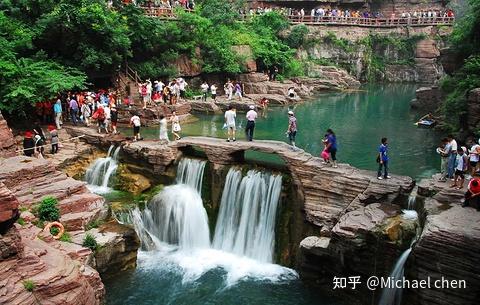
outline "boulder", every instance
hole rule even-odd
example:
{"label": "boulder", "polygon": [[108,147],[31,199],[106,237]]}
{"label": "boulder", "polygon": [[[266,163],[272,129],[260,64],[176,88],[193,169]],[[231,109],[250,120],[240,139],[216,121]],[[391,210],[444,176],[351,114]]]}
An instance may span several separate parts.
{"label": "boulder", "polygon": [[411,101],[411,107],[415,109],[423,110],[424,111],[433,113],[437,111],[437,109],[441,106],[442,100],[442,92],[438,86],[434,86],[430,87],[421,87],[415,91],[416,98]]}
{"label": "boulder", "polygon": [[19,216],[19,203],[17,199],[11,191],[1,182],[0,183],[0,234],[5,233],[13,224],[17,220]]}

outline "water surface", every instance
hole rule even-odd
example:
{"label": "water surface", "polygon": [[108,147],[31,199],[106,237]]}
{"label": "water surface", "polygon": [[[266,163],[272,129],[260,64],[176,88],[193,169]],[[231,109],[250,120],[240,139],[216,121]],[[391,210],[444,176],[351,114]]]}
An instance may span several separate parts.
{"label": "water surface", "polygon": [[[321,94],[311,101],[293,107],[298,121],[297,145],[314,155],[319,155],[323,148],[322,139],[327,128],[333,129],[337,135],[339,144],[337,156],[340,162],[348,163],[358,168],[376,170],[376,153],[382,136],[389,139],[391,172],[395,174],[408,175],[417,179],[429,177],[436,172],[440,162],[439,157],[435,152],[441,135],[434,130],[419,128],[413,124],[425,113],[417,113],[410,109],[410,101],[415,95],[416,86],[401,84],[363,86],[362,91],[350,93],[329,93]],[[263,139],[287,141],[285,133],[288,125],[287,107],[270,107],[266,113],[260,113],[261,117],[257,122],[255,132],[255,139]],[[212,115],[198,114],[199,121],[182,126],[184,136],[206,136],[226,138],[226,130],[222,129],[224,120],[222,115]],[[238,113],[237,122],[240,126],[237,138],[246,139],[243,130],[246,123],[245,114]],[[158,138],[158,128],[144,128],[141,135],[148,139]]]}

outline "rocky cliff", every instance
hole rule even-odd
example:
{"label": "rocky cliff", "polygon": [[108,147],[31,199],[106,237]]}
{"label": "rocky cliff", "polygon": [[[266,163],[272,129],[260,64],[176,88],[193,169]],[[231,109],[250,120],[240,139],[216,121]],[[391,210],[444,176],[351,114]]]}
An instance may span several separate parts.
{"label": "rocky cliff", "polygon": [[0,111],[0,158],[3,157],[10,157],[15,155],[15,141],[12,132],[8,126],[6,120],[5,120]]}

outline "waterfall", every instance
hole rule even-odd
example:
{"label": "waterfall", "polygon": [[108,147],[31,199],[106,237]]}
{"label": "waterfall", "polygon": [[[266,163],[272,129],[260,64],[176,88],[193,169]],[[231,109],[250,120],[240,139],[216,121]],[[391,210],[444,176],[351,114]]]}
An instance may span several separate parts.
{"label": "waterfall", "polygon": [[418,189],[418,185],[417,187],[416,185],[410,194],[408,198],[408,201],[407,210],[415,210],[416,206],[416,201]]}
{"label": "waterfall", "polygon": [[[394,267],[392,271],[389,275],[389,278],[395,283],[402,281],[404,277],[404,270],[405,264],[412,250],[414,245],[420,237],[422,230],[417,227],[416,235],[411,242],[410,247],[401,254]],[[379,305],[401,305],[402,299],[402,294],[403,290],[400,286],[398,289],[396,285],[391,284],[389,288],[383,288],[381,296],[380,295]]]}
{"label": "waterfall", "polygon": [[239,170],[232,168],[228,172],[221,201],[220,208],[213,241],[213,247],[217,249],[233,253],[242,256],[246,256],[264,262],[273,262],[273,257],[275,234],[275,223],[277,208],[279,200],[282,182],[282,177],[279,175],[274,175],[252,170],[251,169],[243,179]]}
{"label": "waterfall", "polygon": [[186,249],[209,248],[210,245],[208,221],[208,217],[201,198],[197,191],[188,185],[180,184],[166,187],[159,193],[155,196],[145,209],[141,211],[137,208],[131,212],[131,220],[135,227],[144,248],[148,250],[157,250],[162,242],[172,245],[178,245],[179,248]]}
{"label": "waterfall", "polygon": [[199,160],[195,159],[183,158],[180,162],[177,169],[176,184],[185,184],[197,190],[201,195],[201,190],[203,181],[204,169],[207,161]]}
{"label": "waterfall", "polygon": [[[379,303],[379,305],[400,305],[402,298],[402,293],[403,289],[395,287],[390,287],[388,288],[383,288]],[[395,282],[403,280],[404,274],[404,266],[412,250],[412,246],[410,248],[403,252],[399,259],[397,261],[389,277],[391,279]]]}
{"label": "waterfall", "polygon": [[109,187],[110,179],[116,172],[118,165],[118,155],[120,150],[120,146],[116,148],[112,145],[109,149],[106,158],[99,158],[95,161],[93,165],[88,168],[86,172],[85,179],[92,191],[102,193],[108,192],[110,190]]}
{"label": "waterfall", "polygon": [[134,226],[145,250],[152,250],[159,249],[162,242],[173,245],[178,245],[180,249],[210,248],[210,236],[208,224],[208,217],[200,195],[206,161],[185,158],[180,161],[178,167],[176,181],[177,184],[165,187],[162,191],[153,198],[145,209],[141,210],[137,208],[131,211],[129,215],[129,220]]}

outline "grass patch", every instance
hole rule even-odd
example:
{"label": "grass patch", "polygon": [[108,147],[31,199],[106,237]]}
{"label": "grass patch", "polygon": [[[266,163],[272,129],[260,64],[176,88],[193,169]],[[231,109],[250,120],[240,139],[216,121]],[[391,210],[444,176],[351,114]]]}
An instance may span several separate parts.
{"label": "grass patch", "polygon": [[25,280],[24,282],[23,280],[23,285],[25,289],[26,290],[30,292],[34,292],[33,291],[35,288],[36,287],[35,283],[31,280]]}
{"label": "grass patch", "polygon": [[95,238],[92,234],[87,233],[84,238],[82,245],[82,246],[91,249],[94,253],[98,248],[98,244]]}
{"label": "grass patch", "polygon": [[59,240],[64,242],[68,242],[71,243],[71,241],[72,243],[71,236],[68,232],[64,232],[64,233],[60,238]]}

